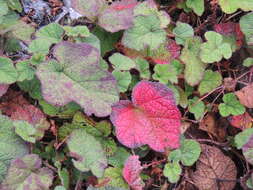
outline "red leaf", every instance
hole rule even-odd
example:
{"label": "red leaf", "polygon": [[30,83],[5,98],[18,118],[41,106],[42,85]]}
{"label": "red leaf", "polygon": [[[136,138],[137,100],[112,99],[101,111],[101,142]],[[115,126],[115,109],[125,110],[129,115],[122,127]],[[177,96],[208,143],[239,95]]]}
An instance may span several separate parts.
{"label": "red leaf", "polygon": [[227,22],[229,23],[223,23],[217,24],[214,26],[214,30],[219,33],[226,36],[230,36],[234,35],[236,39],[237,46],[240,47],[242,46],[244,38],[244,35],[240,29],[240,27],[239,23]]}
{"label": "red leaf", "polygon": [[246,111],[245,113],[241,115],[233,116],[229,117],[229,121],[232,126],[238,128],[242,130],[249,128],[251,128],[253,119],[252,118]]}
{"label": "red leaf", "polygon": [[112,107],[112,113],[110,118],[112,122],[116,128],[116,135],[119,141],[126,146],[131,148],[135,148],[146,144],[150,146],[154,151],[164,152],[166,147],[175,148],[179,148],[180,124],[181,115],[176,105],[173,93],[168,87],[160,83],[144,81],[140,81],[134,88],[132,92],[132,99],[133,103],[127,100],[122,100],[120,101]]}
{"label": "red leaf", "polygon": [[11,118],[14,120],[24,120],[33,125],[35,125],[39,123],[43,120],[46,119],[44,114],[39,109],[32,105],[24,105],[16,108],[16,111],[11,114]]}
{"label": "red leaf", "polygon": [[121,11],[125,9],[133,9],[138,3],[137,4],[136,0],[130,0],[132,1],[127,0],[129,1],[120,2],[116,2],[111,5],[111,8],[118,11]]}
{"label": "red leaf", "polygon": [[124,165],[123,172],[123,176],[125,180],[133,190],[142,190],[144,185],[141,178],[140,179],[140,174],[142,169],[141,164],[139,160],[139,156],[137,156],[133,155],[135,156],[130,156],[126,161]]}
{"label": "red leaf", "polygon": [[28,105],[29,103],[23,96],[20,92],[14,91],[10,89],[8,91],[2,98],[3,101],[0,104],[0,110],[6,115],[11,116],[13,112],[15,112],[17,108],[24,105]]}
{"label": "red leaf", "polygon": [[5,84],[0,84],[0,97],[6,93],[9,87],[9,85]]}
{"label": "red leaf", "polygon": [[214,30],[219,33],[223,35],[234,35],[236,30],[236,23],[230,22],[226,23],[222,23],[214,25]]}

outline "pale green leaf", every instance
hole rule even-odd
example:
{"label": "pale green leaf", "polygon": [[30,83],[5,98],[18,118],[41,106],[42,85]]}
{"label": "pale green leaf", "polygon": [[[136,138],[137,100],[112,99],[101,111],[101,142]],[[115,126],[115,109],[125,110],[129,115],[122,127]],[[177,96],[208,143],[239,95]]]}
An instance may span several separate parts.
{"label": "pale green leaf", "polygon": [[139,71],[140,75],[141,78],[144,79],[148,79],[146,80],[150,79],[150,75],[151,75],[149,67],[149,63],[144,59],[140,58],[136,58],[135,61],[136,65],[136,69]]}
{"label": "pale green leaf", "polygon": [[120,92],[125,92],[127,91],[132,79],[131,75],[129,71],[118,71],[116,70],[112,72],[112,74],[115,78],[117,81],[118,88]]}
{"label": "pale green leaf", "polygon": [[18,77],[18,73],[16,69],[13,64],[12,60],[8,58],[4,57],[1,57],[0,55],[0,83],[3,84],[10,84],[16,82]]}
{"label": "pale green leaf", "polygon": [[27,146],[22,139],[15,134],[13,124],[11,120],[7,117],[2,115],[0,115],[0,183],[2,182],[9,166],[10,162],[14,159],[21,157],[28,153],[29,150]]}
{"label": "pale green leaf", "polygon": [[202,118],[205,110],[205,103],[204,105],[203,101],[198,101],[200,100],[196,97],[192,98],[194,99],[189,99],[189,111],[194,114],[196,120],[198,120]]}
{"label": "pale green leaf", "polygon": [[153,79],[157,80],[162,83],[165,84],[167,84],[169,80],[172,83],[176,83],[178,82],[177,75],[178,74],[176,69],[173,64],[156,64],[154,68],[154,72],[156,72],[152,75]]}
{"label": "pale green leaf", "polygon": [[77,26],[64,26],[63,28],[65,31],[66,35],[74,37],[88,37],[90,34],[89,30],[87,26],[83,26],[79,25]]}
{"label": "pale green leaf", "polygon": [[19,158],[13,161],[9,169],[6,177],[2,184],[3,185],[3,189],[14,190],[49,190],[49,188],[52,184],[53,180],[53,173],[50,169],[46,167],[42,167],[42,162],[38,155],[34,154],[28,154],[21,158]]}
{"label": "pale green leaf", "polygon": [[30,64],[28,60],[26,61],[22,61],[17,63],[16,65],[16,69],[18,73],[18,76],[17,81],[21,81],[19,82],[26,80],[32,80],[34,76],[35,72],[35,70],[32,66],[31,68]]}
{"label": "pale green leaf", "polygon": [[189,24],[177,21],[179,22],[176,23],[176,27],[173,29],[173,33],[175,36],[176,43],[179,44],[183,45],[187,39],[192,38],[194,36],[194,32],[192,27]]}
{"label": "pale green leaf", "polygon": [[119,71],[125,71],[130,70],[130,69],[135,67],[135,62],[130,58],[119,53],[114,53],[113,55],[109,57],[109,60],[113,66],[114,70]]}
{"label": "pale green leaf", "polygon": [[170,162],[166,164],[164,169],[163,172],[164,176],[168,178],[169,182],[174,183],[175,183],[179,180],[181,172],[182,172],[181,166],[180,166],[179,162]]}
{"label": "pale green leaf", "polygon": [[163,43],[165,42],[166,38],[166,33],[160,26],[160,21],[156,16],[150,15],[148,16],[139,16],[135,17],[133,27],[125,31],[123,37],[122,42],[126,47],[140,51],[146,48],[153,50],[157,48]]}
{"label": "pale green leaf", "polygon": [[236,145],[237,149],[241,149],[243,146],[244,145],[248,142],[249,138],[253,135],[253,128],[250,128],[246,129],[236,135],[234,139],[235,147]]}
{"label": "pale green leaf", "polygon": [[[249,13],[245,15],[240,18],[240,28],[241,30],[244,34],[246,39],[246,43],[249,45],[252,45],[253,43],[253,28],[252,24],[253,20],[253,13]],[[253,3],[253,1],[251,2]],[[251,5],[253,6],[253,4]]]}
{"label": "pale green leaf", "polygon": [[114,187],[122,188],[126,189],[130,189],[129,188],[128,184],[124,181],[124,179],[122,175],[122,169],[120,168],[116,168],[110,167],[106,169],[103,177],[101,180],[102,182],[103,180],[104,179],[109,178],[110,180],[108,184],[107,185]]}
{"label": "pale green leaf", "polygon": [[219,0],[218,2],[224,12],[228,14],[231,14],[237,11],[237,9],[241,9],[245,11],[248,11],[253,10],[253,1],[251,0]]}
{"label": "pale green leaf", "polygon": [[187,0],[186,3],[187,7],[191,8],[198,16],[201,16],[203,14],[205,6],[204,8],[204,0]]}
{"label": "pale green leaf", "polygon": [[220,114],[224,117],[226,117],[230,115],[240,115],[244,113],[245,111],[245,107],[239,102],[234,93],[228,93],[223,96],[223,101],[224,103],[219,104],[219,110]]}
{"label": "pale green leaf", "polygon": [[197,85],[202,79],[204,74],[205,68],[206,67],[204,63],[200,60],[199,55],[200,47],[201,43],[201,39],[196,37],[192,39],[187,41],[185,46],[182,51],[180,58],[185,64],[185,68],[184,73],[186,82],[190,85],[193,86]]}
{"label": "pale green leaf", "polygon": [[198,90],[200,93],[200,95],[202,95],[211,91],[220,85],[221,85],[222,81],[222,77],[219,72],[214,72],[211,70],[206,70],[204,75],[203,80],[202,79],[198,88]]}
{"label": "pale green leaf", "polygon": [[82,129],[75,129],[71,134],[67,142],[68,147],[70,151],[70,154],[76,159],[72,159],[72,161],[75,167],[79,170],[84,172],[87,171],[91,170],[94,175],[98,177],[102,177],[104,173],[104,171],[107,166],[107,160],[105,154],[101,145],[99,141],[98,141],[92,136],[86,132]]}
{"label": "pale green leaf", "polygon": [[201,45],[200,57],[203,62],[207,63],[211,63],[220,61],[222,58],[229,59],[232,55],[232,49],[230,44],[225,42],[224,41],[222,35],[218,33],[211,31],[209,31],[205,33],[205,37],[207,41]]}
{"label": "pale green leaf", "polygon": [[247,58],[243,61],[243,66],[250,67],[253,65],[253,58],[251,57]]}

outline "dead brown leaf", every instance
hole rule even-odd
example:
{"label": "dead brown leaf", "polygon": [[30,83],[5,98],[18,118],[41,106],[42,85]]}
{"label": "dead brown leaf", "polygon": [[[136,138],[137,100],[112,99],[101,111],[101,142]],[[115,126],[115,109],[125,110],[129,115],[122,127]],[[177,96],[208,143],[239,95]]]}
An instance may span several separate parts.
{"label": "dead brown leaf", "polygon": [[199,126],[200,129],[207,132],[210,136],[211,135],[216,138],[219,142],[223,142],[226,138],[227,134],[226,132],[226,128],[221,125],[218,124],[218,122],[216,122],[214,114],[210,114],[212,113],[208,114],[207,114],[200,123]]}
{"label": "dead brown leaf", "polygon": [[236,179],[237,173],[236,167],[234,163],[229,157],[224,155],[221,150],[215,147],[203,144],[201,146],[202,152],[199,159],[196,164],[196,171],[191,174],[191,178],[194,183],[199,189],[200,190],[232,190],[236,183]]}
{"label": "dead brown leaf", "polygon": [[253,95],[252,97],[253,91],[253,83],[252,83],[247,86],[238,91],[235,92],[236,95],[239,99],[240,103],[249,108],[253,108]]}

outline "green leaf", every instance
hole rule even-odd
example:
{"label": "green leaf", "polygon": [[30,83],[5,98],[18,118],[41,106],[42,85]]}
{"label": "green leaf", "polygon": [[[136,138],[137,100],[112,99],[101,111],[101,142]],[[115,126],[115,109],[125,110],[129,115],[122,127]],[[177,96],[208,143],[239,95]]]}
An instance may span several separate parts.
{"label": "green leaf", "polygon": [[10,84],[16,82],[17,78],[18,78],[18,74],[15,68],[11,59],[5,57],[1,57],[0,55],[0,83],[5,84]]}
{"label": "green leaf", "polygon": [[107,71],[101,68],[99,64],[100,58],[99,51],[92,46],[86,43],[73,43],[65,41],[58,44],[54,47],[54,55],[58,61],[52,60],[52,59],[39,65],[36,74],[40,80],[42,87],[43,96],[46,101],[57,106],[63,106],[73,101],[79,104],[84,110],[87,115],[94,114],[99,117],[108,116],[111,112],[111,105],[119,100],[116,84],[117,85],[115,78]]}
{"label": "green leaf", "polygon": [[195,97],[193,99],[189,99],[189,111],[194,114],[196,120],[198,120],[202,118],[205,111],[205,103],[204,105],[203,101],[199,101],[199,98]]}
{"label": "green leaf", "polygon": [[167,26],[170,22],[170,18],[168,14],[164,11],[159,11],[156,5],[153,1],[143,1],[143,2],[138,4],[134,9],[134,16],[144,15],[146,16],[150,15],[154,15],[158,17],[161,23],[161,28],[166,28]]}
{"label": "green leaf", "polygon": [[63,186],[57,186],[53,189],[56,190],[65,190],[67,189]]}
{"label": "green leaf", "polygon": [[130,153],[126,151],[127,150],[122,147],[118,147],[116,152],[111,156],[108,159],[108,163],[113,166],[119,168],[123,168],[125,162],[130,155]]}
{"label": "green leaf", "polygon": [[15,121],[14,120],[13,125],[15,128],[15,132],[24,140],[28,142],[35,143],[36,140],[41,140],[39,139],[43,138],[45,130],[47,130],[48,129],[50,125],[46,122],[44,121],[46,120],[41,120],[41,121],[34,125],[31,124],[26,121],[18,120],[20,121]]}
{"label": "green leaf", "polygon": [[29,154],[17,159],[12,162],[7,175],[5,179],[2,184],[4,188],[2,189],[15,190],[31,190],[38,189],[38,187],[40,187],[39,189],[43,189],[48,190],[51,185],[52,185],[53,179],[54,178],[53,173],[50,169],[46,167],[42,167],[42,162],[38,155],[34,154]]}
{"label": "green leaf", "polygon": [[200,56],[201,60],[206,63],[211,63],[220,61],[224,56],[225,59],[229,59],[232,55],[232,49],[230,44],[229,43],[225,43],[221,34],[211,31],[209,31],[205,33],[205,37],[207,41],[201,45],[201,49]]}
{"label": "green leaf", "polygon": [[235,147],[236,145],[237,149],[241,149],[243,146],[244,145],[248,142],[249,138],[253,135],[253,128],[250,128],[246,129],[239,133],[234,137]]}
{"label": "green leaf", "polygon": [[170,64],[156,64],[154,68],[155,73],[152,75],[153,79],[157,80],[162,83],[165,84],[169,83],[167,82],[170,81],[172,83],[177,83],[178,81],[177,75],[179,74],[178,71],[178,70],[174,64],[172,63]]}
{"label": "green leaf", "polygon": [[65,34],[68,36],[77,37],[88,37],[90,34],[89,30],[87,26],[83,26],[80,25],[76,26],[64,26],[63,29],[65,30]]}
{"label": "green leaf", "polygon": [[140,51],[141,50],[145,50],[143,49],[148,48],[151,50],[158,48],[161,44],[165,42],[166,38],[166,33],[160,26],[160,21],[156,16],[150,15],[148,16],[139,16],[135,17],[134,22],[134,26],[131,28],[125,31],[123,37],[122,42],[126,47]]}
{"label": "green leaf", "polygon": [[122,170],[123,169],[110,167],[106,169],[103,177],[101,180],[102,182],[104,178],[110,179],[109,183],[106,185],[112,186],[110,187],[115,187],[120,188],[129,189],[129,188],[128,184],[124,181],[122,174]]}
{"label": "green leaf", "polygon": [[15,10],[21,13],[22,11],[22,7],[19,1],[20,0],[7,0],[7,3],[10,9],[11,8],[13,10]]}
{"label": "green leaf", "polygon": [[0,183],[2,182],[9,166],[10,162],[14,159],[24,156],[26,154],[28,154],[29,150],[27,146],[22,139],[15,134],[13,124],[11,120],[7,117],[2,115],[0,115]]}
{"label": "green leaf", "polygon": [[218,2],[221,7],[223,11],[224,12],[228,14],[231,14],[237,11],[237,9],[241,9],[245,11],[249,11],[253,10],[253,1],[251,0],[239,0],[241,1],[235,0],[219,0]]}
{"label": "green leaf", "polygon": [[164,176],[168,178],[169,182],[174,183],[175,183],[179,180],[180,176],[180,175],[182,172],[181,166],[180,166],[179,162],[170,162],[166,164],[164,169],[163,172]]}
{"label": "green leaf", "polygon": [[201,152],[201,148],[199,143],[197,141],[189,139],[186,139],[182,140],[180,148],[181,154],[181,159],[180,159],[183,165],[187,166],[191,166],[197,161],[199,157]]}
{"label": "green leaf", "polygon": [[31,39],[31,35],[35,32],[35,28],[28,24],[22,21],[20,21],[13,27],[12,31],[12,35],[13,33],[14,37],[27,43],[30,43]]}
{"label": "green leaf", "polygon": [[247,187],[251,189],[253,189],[253,179],[252,181],[253,177],[251,173],[251,178],[249,178],[246,182]]}
{"label": "green leaf", "polygon": [[201,43],[201,39],[196,37],[192,39],[187,41],[185,46],[182,51],[180,58],[185,64],[184,76],[186,81],[189,85],[194,86],[198,84],[202,79],[204,74],[205,69],[205,65],[200,59],[198,55],[199,55],[200,47]]}
{"label": "green leaf", "polygon": [[[8,7],[7,2],[6,2],[2,0],[0,2],[0,16],[6,15],[7,14],[9,10]],[[0,20],[1,21],[1,18]],[[0,23],[1,25],[1,22]]]}
{"label": "green leaf", "polygon": [[140,58],[136,58],[135,60],[136,68],[139,72],[140,73],[140,77],[143,79],[148,79],[146,80],[150,79],[150,75],[151,75],[149,67],[149,63],[144,59]]}
{"label": "green leaf", "polygon": [[112,126],[111,123],[106,120],[104,120],[99,122],[98,122],[95,127],[97,129],[101,132],[102,132],[104,137],[106,137],[110,135],[112,130]]}
{"label": "green leaf", "polygon": [[186,40],[193,37],[194,36],[194,32],[192,27],[188,24],[181,22],[178,21],[176,24],[176,26],[173,30],[173,34],[175,35],[175,39],[177,44],[184,45]]}
{"label": "green leaf", "polygon": [[188,104],[188,101],[186,92],[181,88],[177,86],[176,87],[178,91],[180,99],[179,97],[179,103],[181,107],[186,108]]}
{"label": "green leaf", "polygon": [[91,32],[89,36],[85,38],[81,38],[79,37],[75,38],[77,44],[77,42],[83,42],[89,44],[94,47],[98,49],[100,52],[101,46],[101,45],[100,41],[97,36],[96,36],[93,34]]}
{"label": "green leaf", "polygon": [[104,56],[106,52],[108,52],[114,49],[114,47],[116,44],[116,43],[120,38],[122,34],[122,32],[111,33],[106,31],[101,28],[97,26],[92,31],[92,33],[98,37],[101,43],[101,55]]}
{"label": "green leaf", "polygon": [[198,88],[198,90],[200,93],[200,95],[202,95],[211,91],[217,87],[222,84],[222,77],[219,72],[214,72],[211,70],[206,70],[204,76],[203,80],[201,80],[201,82]]}
{"label": "green leaf", "polygon": [[240,115],[244,113],[245,112],[245,108],[237,99],[235,94],[233,93],[228,93],[223,96],[223,101],[224,103],[219,104],[219,111],[221,115],[221,116],[226,117],[230,115]]}
{"label": "green leaf", "polygon": [[30,66],[30,64],[29,60],[25,60],[27,61],[22,61],[17,63],[16,65],[16,69],[18,73],[18,76],[17,81],[21,81],[19,82],[26,80],[32,80],[34,78],[35,70],[34,68]]}
{"label": "green leaf", "polygon": [[186,3],[187,7],[191,8],[198,16],[201,16],[203,13],[205,8],[204,5],[204,0],[187,0]]}
{"label": "green leaf", "polygon": [[25,121],[16,121],[12,124],[14,125],[16,134],[18,135],[24,140],[28,142],[36,143],[35,142],[36,140],[34,136],[36,132],[36,130],[32,125]]}
{"label": "green leaf", "polygon": [[114,70],[119,71],[126,71],[130,70],[130,69],[135,67],[135,62],[130,58],[119,53],[114,53],[113,55],[109,57],[109,60],[113,66]]}
{"label": "green leaf", "polygon": [[37,37],[36,39],[32,41],[30,45],[28,50],[33,53],[38,53],[47,54],[49,50],[49,47],[53,44],[60,42],[63,34],[64,32],[63,28],[58,24],[56,23],[51,23],[43,27],[37,31],[35,36]]}
{"label": "green leaf", "polygon": [[71,134],[67,142],[68,147],[70,151],[70,154],[76,159],[72,159],[72,161],[75,167],[81,171],[85,172],[91,170],[94,175],[98,177],[102,177],[104,173],[104,171],[107,166],[107,160],[102,147],[100,143],[92,136],[86,132],[82,129],[75,129]]}
{"label": "green leaf", "polygon": [[116,70],[112,72],[113,75],[117,81],[118,88],[120,92],[125,92],[127,91],[132,79],[131,75],[129,71],[118,71]]}
{"label": "green leaf", "polygon": [[35,76],[32,80],[25,80],[21,82],[19,82],[17,83],[19,87],[22,90],[29,93],[30,96],[35,99],[42,99],[41,91],[41,87],[40,82]]}
{"label": "green leaf", "polygon": [[247,67],[251,67],[253,64],[253,58],[251,57],[247,58],[243,61],[243,66]]}
{"label": "green leaf", "polygon": [[[243,33],[244,34],[246,39],[246,43],[249,45],[252,45],[253,43],[253,28],[252,24],[253,20],[253,13],[249,13],[245,15],[240,18],[240,28]],[[253,7],[253,4],[252,5]]]}

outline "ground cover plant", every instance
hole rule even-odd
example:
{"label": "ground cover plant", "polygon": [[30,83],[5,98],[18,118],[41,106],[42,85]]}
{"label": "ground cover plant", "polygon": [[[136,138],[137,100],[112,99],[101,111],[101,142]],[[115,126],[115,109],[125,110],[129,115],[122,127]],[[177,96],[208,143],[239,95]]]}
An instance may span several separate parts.
{"label": "ground cover plant", "polygon": [[253,0],[91,0],[0,0],[0,190],[170,190],[244,190],[253,189],[253,45]]}

